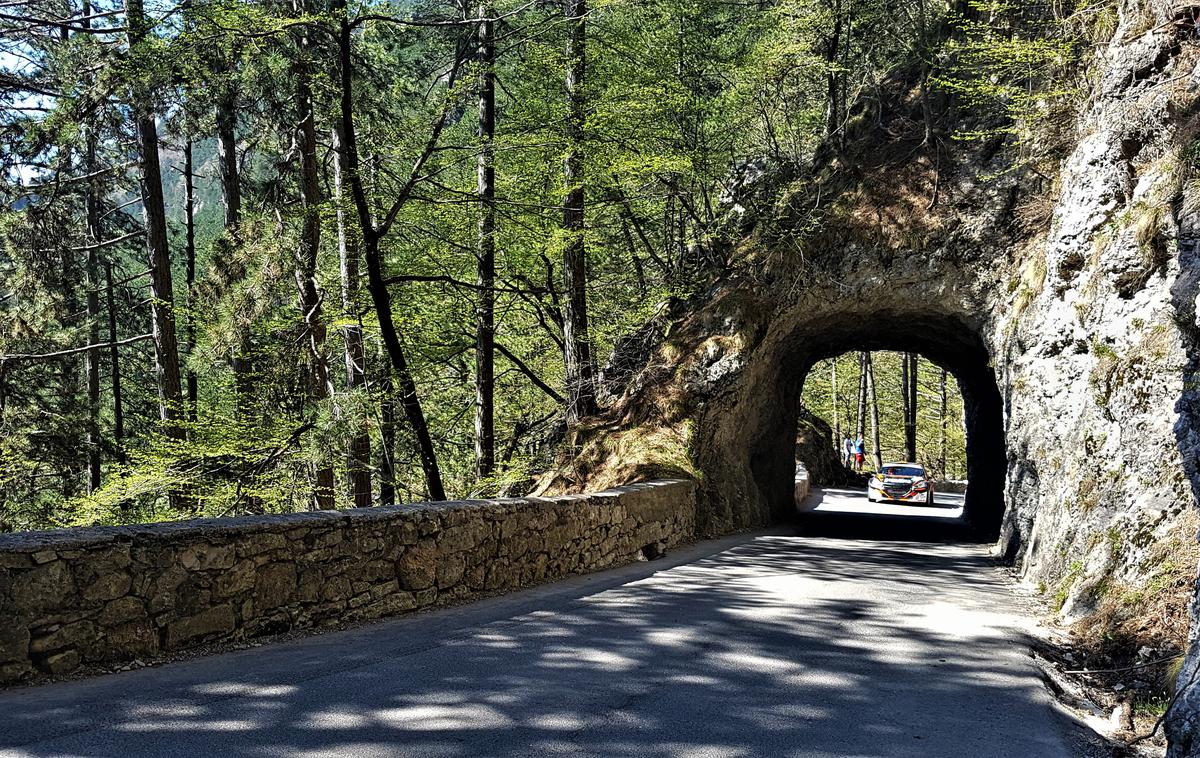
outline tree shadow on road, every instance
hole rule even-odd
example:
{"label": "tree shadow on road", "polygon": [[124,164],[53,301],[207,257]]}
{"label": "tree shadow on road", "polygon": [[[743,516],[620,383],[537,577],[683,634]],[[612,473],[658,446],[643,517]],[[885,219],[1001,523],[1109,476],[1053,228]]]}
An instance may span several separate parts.
{"label": "tree shadow on road", "polygon": [[1024,661],[1008,616],[1009,589],[982,551],[973,546],[853,539],[802,539],[777,533],[720,542],[656,562],[552,585],[516,596],[291,643],[76,683],[13,691],[0,696],[0,755],[9,756],[516,756],[912,756],[1057,756],[1044,694]]}

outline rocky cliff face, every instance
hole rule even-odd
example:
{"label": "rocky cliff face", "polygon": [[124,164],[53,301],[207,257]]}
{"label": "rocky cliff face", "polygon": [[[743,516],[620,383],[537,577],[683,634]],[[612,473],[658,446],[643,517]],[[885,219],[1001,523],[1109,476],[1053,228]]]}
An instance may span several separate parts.
{"label": "rocky cliff face", "polygon": [[[1016,540],[1023,574],[1053,593],[1067,621],[1095,615],[1138,618],[1140,609],[1153,608],[1167,628],[1146,630],[1170,645],[1186,623],[1179,610],[1195,576],[1197,463],[1200,458],[1196,375],[1198,258],[1197,251],[1196,119],[1193,74],[1196,30],[1186,15],[1159,11],[1148,33],[1144,9],[1125,8],[1113,43],[1098,55],[1098,81],[1080,117],[1078,145],[1063,165],[1049,233],[1009,277],[1011,297],[998,299],[992,343],[1006,402],[1006,438],[1010,451],[1003,540]],[[1190,686],[1197,663],[1194,649],[1179,684],[1182,695],[1169,723],[1174,756],[1194,755],[1200,696]]]}
{"label": "rocky cliff face", "polygon": [[[1191,597],[1196,565],[1196,494],[1200,489],[1200,415],[1198,289],[1200,285],[1200,126],[1195,89],[1200,83],[1194,10],[1125,5],[1112,43],[1098,49],[1058,177],[1050,179],[1014,172],[984,180],[1002,165],[988,147],[937,155],[910,145],[888,144],[789,184],[774,207],[779,224],[750,219],[737,252],[739,272],[689,304],[659,330],[659,343],[595,426],[579,431],[573,468],[560,485],[601,484],[646,473],[701,473],[700,529],[713,534],[764,523],[786,514],[801,383],[812,362],[850,349],[917,350],[956,374],[968,405],[971,469],[968,514],[1031,583],[1041,587],[1066,620],[1134,617],[1150,608],[1163,617],[1164,645],[1181,636],[1180,597]],[[1169,721],[1173,757],[1200,754],[1200,645],[1192,622],[1192,651],[1180,676],[1181,693]]]}
{"label": "rocky cliff face", "polygon": [[834,440],[833,430],[824,420],[814,415],[806,408],[802,407],[798,417],[795,455],[807,472],[811,486],[835,486],[848,484],[851,477],[836,449],[831,445],[831,441],[840,443],[840,440]]}

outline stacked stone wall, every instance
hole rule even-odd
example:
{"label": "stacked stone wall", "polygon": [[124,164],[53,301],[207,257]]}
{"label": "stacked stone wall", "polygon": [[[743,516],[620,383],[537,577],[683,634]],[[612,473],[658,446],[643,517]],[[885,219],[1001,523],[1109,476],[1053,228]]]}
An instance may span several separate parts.
{"label": "stacked stone wall", "polygon": [[693,481],[672,480],[643,483],[587,495],[433,503],[286,515],[203,520],[140,526],[61,530],[0,536],[0,684],[156,656],[204,644],[237,642],[291,630],[387,616],[652,557],[694,537],[697,492]]}

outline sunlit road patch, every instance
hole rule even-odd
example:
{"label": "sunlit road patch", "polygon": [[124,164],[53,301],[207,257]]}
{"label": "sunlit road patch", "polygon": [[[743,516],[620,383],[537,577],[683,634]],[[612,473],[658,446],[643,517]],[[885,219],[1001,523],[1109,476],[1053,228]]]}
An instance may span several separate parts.
{"label": "sunlit road patch", "polygon": [[960,494],[937,492],[933,506],[894,502],[883,502],[873,503],[868,501],[865,489],[835,488],[826,488],[822,490],[815,490],[811,496],[814,502],[807,504],[813,512],[891,516],[898,516],[947,520],[961,519],[963,513],[964,495]]}

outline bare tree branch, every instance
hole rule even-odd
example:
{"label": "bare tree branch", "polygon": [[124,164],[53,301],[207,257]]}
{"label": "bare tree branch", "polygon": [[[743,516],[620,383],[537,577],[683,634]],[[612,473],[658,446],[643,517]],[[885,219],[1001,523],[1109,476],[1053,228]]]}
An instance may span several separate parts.
{"label": "bare tree branch", "polygon": [[563,397],[539,377],[519,358],[504,346],[499,343],[495,343],[494,346],[496,350],[507,358],[517,368],[530,379],[531,382],[559,404],[566,402]]}
{"label": "bare tree branch", "polygon": [[60,358],[87,352],[121,346],[152,339],[154,335],[148,333],[112,342],[100,343],[48,353],[36,354],[18,354],[0,355],[0,364],[16,361],[45,360]]}

